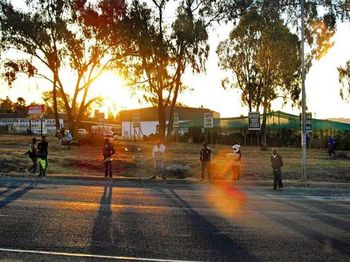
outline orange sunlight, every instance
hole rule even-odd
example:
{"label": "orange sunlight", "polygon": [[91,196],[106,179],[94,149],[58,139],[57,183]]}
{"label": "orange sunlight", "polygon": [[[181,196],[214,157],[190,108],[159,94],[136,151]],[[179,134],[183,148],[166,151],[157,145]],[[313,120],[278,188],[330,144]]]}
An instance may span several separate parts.
{"label": "orange sunlight", "polygon": [[115,116],[117,112],[124,109],[128,109],[137,108],[141,106],[136,97],[132,97],[132,93],[130,88],[126,86],[126,82],[119,76],[113,72],[107,71],[100,76],[91,86],[91,90],[90,97],[100,96],[103,100],[102,104],[94,108],[100,110],[100,112],[104,112],[107,118],[108,113],[111,112]]}
{"label": "orange sunlight", "polygon": [[213,162],[211,166],[211,173],[218,179],[213,183],[208,191],[207,196],[209,203],[221,214],[228,218],[238,217],[243,207],[247,200],[246,194],[235,187],[234,184],[236,181],[234,177],[233,178],[231,159],[232,158],[230,149],[223,149],[217,153]]}

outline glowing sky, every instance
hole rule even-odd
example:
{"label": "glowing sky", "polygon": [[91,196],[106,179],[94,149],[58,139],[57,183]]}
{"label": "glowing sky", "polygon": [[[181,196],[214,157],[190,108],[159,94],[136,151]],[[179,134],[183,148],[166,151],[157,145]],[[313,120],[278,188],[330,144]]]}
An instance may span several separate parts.
{"label": "glowing sky", "polygon": [[[340,24],[337,32],[334,37],[335,45],[320,61],[315,61],[310,71],[306,77],[307,106],[314,116],[318,118],[343,117],[350,118],[350,103],[347,103],[341,99],[339,94],[340,86],[338,79],[337,67],[345,64],[346,60],[350,60],[350,52],[348,36],[350,31],[350,24]],[[240,94],[238,90],[224,90],[221,86],[221,81],[227,74],[218,68],[218,62],[216,53],[215,53],[218,42],[225,39],[231,29],[229,26],[221,25],[210,30],[209,41],[211,50],[209,58],[207,62],[207,69],[206,73],[194,75],[190,72],[187,72],[183,79],[184,81],[194,91],[189,91],[179,96],[179,101],[189,106],[198,107],[202,105],[220,113],[222,117],[238,116],[242,114],[247,115],[247,108],[243,107],[240,102]],[[137,98],[132,96],[127,87],[123,87],[123,81],[111,73],[106,73],[103,77],[94,84],[92,95],[98,95],[105,98],[105,103],[101,109],[106,112],[109,109],[116,111],[123,109],[140,107],[149,105],[138,102]],[[14,100],[21,95],[28,103],[41,100],[41,92],[50,89],[50,84],[32,79],[20,78],[10,90],[1,79],[0,90],[0,98],[4,98],[7,96]],[[299,109],[289,107],[289,106],[282,108],[282,101],[274,101],[272,108],[274,110],[280,110],[295,114],[299,114]]]}

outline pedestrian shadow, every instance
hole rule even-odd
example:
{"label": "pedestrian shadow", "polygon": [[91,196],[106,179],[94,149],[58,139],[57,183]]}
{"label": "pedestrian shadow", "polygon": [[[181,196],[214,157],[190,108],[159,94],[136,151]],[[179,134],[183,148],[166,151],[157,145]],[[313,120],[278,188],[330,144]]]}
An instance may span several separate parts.
{"label": "pedestrian shadow", "polygon": [[204,240],[207,246],[205,247],[206,251],[203,258],[201,257],[198,259],[202,259],[212,261],[214,258],[220,261],[259,261],[259,259],[240,246],[232,239],[224,233],[221,233],[219,229],[215,226],[203,216],[196,211],[183,199],[172,189],[169,189],[170,194],[162,189],[157,189],[176,205],[179,205],[183,207],[185,212],[189,218],[189,224],[192,224],[196,234],[199,238]]}
{"label": "pedestrian shadow", "polygon": [[6,193],[14,190],[22,185],[22,183],[10,183],[8,187],[7,185],[7,188],[4,190],[0,192],[0,196],[6,194]]}
{"label": "pedestrian shadow", "polygon": [[[15,201],[19,198],[21,197],[29,191],[35,188],[36,184],[37,183],[30,183],[30,184],[22,189],[21,189],[10,194],[0,201],[0,209]],[[5,193],[5,192],[9,192],[12,190],[10,189],[11,190],[6,190],[2,192],[1,191],[1,195]],[[22,185],[17,185],[15,188],[15,189],[21,186]]]}
{"label": "pedestrian shadow", "polygon": [[[329,225],[347,232],[350,232],[350,223],[341,219],[335,218],[328,215],[318,213],[313,211],[312,208],[313,205],[308,205],[308,207],[304,207],[304,206],[281,200],[277,201],[280,202],[285,205],[295,208],[302,211],[303,215],[304,215],[311,218],[321,222],[327,225]],[[328,211],[326,212],[331,212],[335,210],[335,209],[330,210],[332,211]],[[322,203],[322,205],[327,205],[326,203]],[[310,206],[312,207],[310,209],[309,206]]]}
{"label": "pedestrian shadow", "polygon": [[317,242],[327,250],[329,250],[329,246],[330,247],[346,255],[350,256],[350,245],[346,242],[327,235],[321,232],[314,230],[309,227],[296,223],[293,219],[289,219],[282,216],[278,214],[268,211],[262,209],[262,208],[255,206],[255,211],[259,212],[263,216],[270,220],[279,224],[283,227],[285,227],[304,236],[308,239],[313,240]]}
{"label": "pedestrian shadow", "polygon": [[111,230],[112,226],[112,211],[111,207],[112,195],[113,186],[104,186],[104,190],[100,202],[100,204],[96,219],[95,220],[92,232],[92,236],[91,241],[90,250],[92,254],[101,254],[106,253],[111,250],[113,244],[112,239],[112,234]]}

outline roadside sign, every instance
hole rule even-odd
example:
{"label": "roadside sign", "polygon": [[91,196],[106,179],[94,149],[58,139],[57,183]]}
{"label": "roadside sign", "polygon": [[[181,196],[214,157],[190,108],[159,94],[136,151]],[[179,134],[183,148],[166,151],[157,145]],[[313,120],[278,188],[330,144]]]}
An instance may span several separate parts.
{"label": "roadside sign", "polygon": [[214,126],[213,117],[213,113],[204,113],[204,128],[213,128]]}
{"label": "roadside sign", "polygon": [[261,126],[260,125],[260,113],[258,112],[249,112],[249,115],[248,120],[249,118],[248,126],[248,130],[260,130]]}
{"label": "roadside sign", "polygon": [[42,118],[44,114],[45,106],[43,105],[30,105],[29,107],[28,105],[28,110],[27,115],[29,119],[34,120]]}
{"label": "roadside sign", "polygon": [[179,113],[174,113],[173,123],[173,127],[175,128],[178,128],[179,126]]}
{"label": "roadside sign", "polygon": [[[306,132],[312,132],[312,113],[308,112],[305,113],[306,117]],[[302,114],[299,115],[300,125],[300,130],[302,130]]]}
{"label": "roadside sign", "polygon": [[133,113],[132,116],[132,125],[135,129],[135,127],[140,127],[141,125],[141,120],[140,113]]}

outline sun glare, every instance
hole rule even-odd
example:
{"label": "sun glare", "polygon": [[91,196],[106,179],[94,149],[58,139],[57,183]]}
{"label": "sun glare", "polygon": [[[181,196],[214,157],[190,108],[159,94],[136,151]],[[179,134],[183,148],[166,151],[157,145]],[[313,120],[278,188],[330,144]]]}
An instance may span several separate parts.
{"label": "sun glare", "polygon": [[118,111],[125,109],[129,109],[136,108],[140,107],[137,98],[133,97],[130,88],[126,86],[126,82],[122,78],[116,74],[111,72],[106,72],[98,78],[91,86],[91,96],[93,97],[100,96],[103,100],[102,104],[96,108],[103,112],[107,114],[111,112],[114,116]]}

